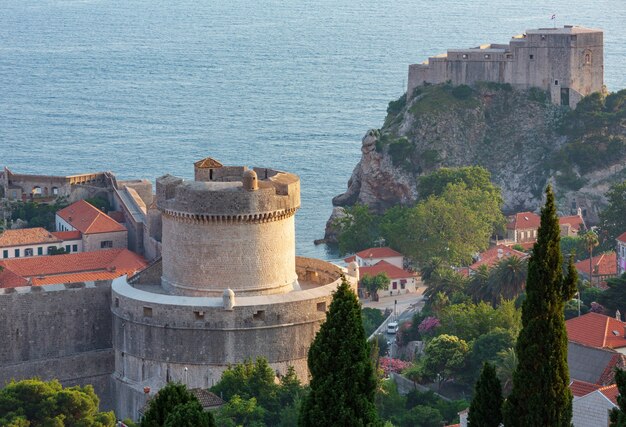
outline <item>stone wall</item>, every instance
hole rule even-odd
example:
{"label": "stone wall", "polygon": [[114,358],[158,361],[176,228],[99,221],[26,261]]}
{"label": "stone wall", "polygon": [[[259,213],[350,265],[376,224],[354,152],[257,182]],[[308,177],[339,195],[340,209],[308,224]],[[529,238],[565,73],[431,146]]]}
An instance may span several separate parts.
{"label": "stone wall", "polygon": [[21,379],[37,376],[45,380],[56,378],[66,385],[81,384],[93,384],[102,401],[102,408],[112,409],[109,377],[114,368],[111,335],[110,286],[108,282],[90,282],[86,284],[62,285],[52,285],[7,289],[0,289],[0,338],[4,344],[0,348],[0,386],[14,378]]}
{"label": "stone wall", "polygon": [[[127,229],[122,231],[118,231],[105,233],[87,234],[83,234],[83,244],[84,252],[96,251],[99,250],[113,248],[127,248],[128,244],[128,233]],[[101,245],[103,241],[109,241],[113,242],[111,247],[102,248]]]}

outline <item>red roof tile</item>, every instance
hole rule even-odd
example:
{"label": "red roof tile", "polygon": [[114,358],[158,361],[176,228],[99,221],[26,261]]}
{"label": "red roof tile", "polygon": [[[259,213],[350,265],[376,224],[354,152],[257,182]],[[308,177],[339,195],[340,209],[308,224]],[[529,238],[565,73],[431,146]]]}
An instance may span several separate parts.
{"label": "red roof tile", "polygon": [[[617,275],[617,256],[615,252],[607,252],[593,257],[592,262],[593,274],[598,276]],[[578,271],[589,276],[589,258],[576,263],[575,266]]]}
{"label": "red roof tile", "polygon": [[148,264],[144,258],[126,249],[109,249],[100,251],[28,258],[10,259],[0,262],[5,269],[3,273],[9,271],[18,276],[25,279],[31,279],[33,285],[101,280],[111,279],[126,274],[130,275],[144,268]]}
{"label": "red roof tile", "polygon": [[602,394],[610,400],[613,404],[617,405],[617,398],[619,394],[619,391],[616,384],[612,384],[601,388],[599,390]]}
{"label": "red roof tile", "polygon": [[74,228],[84,234],[91,234],[121,231],[127,230],[126,228],[110,217],[95,207],[84,200],[80,200],[57,212],[57,215],[64,220]]}
{"label": "red roof tile", "polygon": [[622,233],[619,237],[618,235],[617,240],[621,242],[626,243],[626,232]]}
{"label": "red roof tile", "polygon": [[569,341],[597,348],[621,348],[626,347],[626,339],[624,335],[626,323],[620,321],[615,318],[596,313],[591,312],[582,316],[573,318],[566,321],[566,325]]}
{"label": "red roof tile", "polygon": [[569,387],[575,397],[581,397],[599,389],[601,386],[583,381],[578,380],[574,380],[570,383]]}
{"label": "red roof tile", "polygon": [[0,247],[7,247],[54,243],[60,243],[60,239],[56,237],[50,232],[40,227],[36,227],[34,228],[30,228],[10,230],[6,230],[0,233]]}
{"label": "red roof tile", "polygon": [[559,217],[559,225],[563,226],[568,225],[570,226],[573,233],[578,233],[578,231],[585,229],[585,225],[584,220],[580,215],[576,215],[569,216]]}
{"label": "red roof tile", "polygon": [[[498,245],[491,248],[484,252],[480,253],[480,260],[476,262],[469,267],[472,270],[476,270],[482,265],[486,265],[491,268],[495,265],[502,259],[513,256],[523,259],[528,257],[528,254],[516,250],[504,245]],[[501,258],[498,257],[499,251],[503,251],[500,253],[502,254]]]}
{"label": "red roof tile", "polygon": [[390,279],[399,279],[415,277],[416,274],[397,267],[391,264],[386,261],[382,260],[372,266],[362,267],[359,268],[360,276],[362,277],[366,275],[374,276],[382,272],[386,273]]}
{"label": "red roof tile", "polygon": [[[28,286],[28,280],[20,276],[5,268],[4,270],[0,271],[0,288],[11,288],[24,286]],[[1,261],[0,265],[2,265]]]}
{"label": "red roof tile", "polygon": [[510,216],[507,219],[507,229],[521,230],[526,229],[538,229],[540,224],[540,216],[532,212],[521,212]]}
{"label": "red roof tile", "polygon": [[357,256],[364,259],[371,258],[378,258],[395,257],[399,257],[404,255],[388,247],[376,247],[374,248],[370,248],[356,253]]}
{"label": "red roof tile", "polygon": [[353,255],[344,259],[344,262],[349,263],[354,262],[352,261],[356,261],[356,255]]}
{"label": "red roof tile", "polygon": [[73,231],[62,231],[52,232],[53,235],[59,239],[63,241],[74,240],[81,240],[82,236],[81,232],[77,230]]}

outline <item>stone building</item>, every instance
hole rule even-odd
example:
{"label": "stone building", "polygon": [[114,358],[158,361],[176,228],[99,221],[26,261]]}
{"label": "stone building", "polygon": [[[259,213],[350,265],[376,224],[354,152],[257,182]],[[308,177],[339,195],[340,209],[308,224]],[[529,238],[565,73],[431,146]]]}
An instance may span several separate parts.
{"label": "stone building", "polygon": [[[114,279],[112,286],[113,348],[115,356],[114,391],[117,417],[137,417],[147,398],[169,381],[184,381],[191,388],[207,388],[217,382],[228,365],[264,356],[280,376],[292,365],[302,381],[308,381],[307,356],[309,347],[325,315],[343,270],[330,263],[295,256],[295,231],[294,216],[300,205],[300,181],[297,175],[265,168],[227,167],[212,159],[205,159],[195,164],[195,181],[188,181],[168,175],[158,178],[156,185],[156,206],[161,214],[162,258],[134,277]],[[357,268],[352,266],[351,284],[356,287]]]}
{"label": "stone building", "polygon": [[422,64],[409,65],[407,94],[409,98],[413,95],[415,88],[425,83],[437,84],[449,81],[455,85],[465,84],[470,85],[479,82],[507,83],[518,89],[539,88],[549,92],[551,100],[554,104],[567,105],[574,108],[583,96],[603,90],[603,32],[599,30],[567,25],[562,28],[544,28],[527,30],[525,34],[514,36],[508,44],[487,44],[468,49],[452,49],[443,54],[432,57]]}

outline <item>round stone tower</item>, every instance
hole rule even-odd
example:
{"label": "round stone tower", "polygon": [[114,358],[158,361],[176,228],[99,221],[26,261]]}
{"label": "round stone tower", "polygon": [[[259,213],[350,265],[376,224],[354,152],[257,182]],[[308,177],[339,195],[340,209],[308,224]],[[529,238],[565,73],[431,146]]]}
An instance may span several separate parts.
{"label": "round stone tower", "polygon": [[[295,261],[295,232],[294,215],[300,205],[300,192],[299,179],[296,175],[267,169],[248,170],[244,168],[231,168],[221,167],[211,174],[212,180],[204,181],[180,182],[161,192],[159,186],[168,186],[167,182],[157,181],[157,192],[171,197],[159,198],[157,204],[162,214],[162,250],[163,268],[162,283],[164,288],[173,294],[195,296],[220,296],[226,287],[232,289],[236,295],[255,295],[291,292],[297,284]],[[239,181],[231,180],[235,174],[239,174]],[[265,178],[259,182],[258,174]]]}
{"label": "round stone tower", "polygon": [[114,279],[112,287],[113,341],[115,364],[113,380],[117,417],[137,419],[148,398],[170,381],[181,381],[191,388],[207,388],[219,381],[224,370],[230,365],[264,356],[279,376],[292,365],[303,383],[308,381],[307,352],[332,300],[332,294],[345,273],[355,290],[358,268],[347,271],[328,262],[295,256],[295,236],[294,215],[300,205],[300,183],[297,175],[264,168],[229,167],[208,158],[195,163],[195,181],[187,181],[167,174],[157,180],[156,205],[161,214],[162,258],[131,278]]}

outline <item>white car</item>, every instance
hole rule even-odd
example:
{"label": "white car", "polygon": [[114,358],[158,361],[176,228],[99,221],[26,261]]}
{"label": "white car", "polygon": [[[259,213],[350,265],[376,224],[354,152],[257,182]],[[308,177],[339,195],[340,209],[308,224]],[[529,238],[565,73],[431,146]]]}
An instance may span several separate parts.
{"label": "white car", "polygon": [[387,326],[387,333],[390,334],[396,334],[398,330],[399,327],[398,322],[390,322]]}

